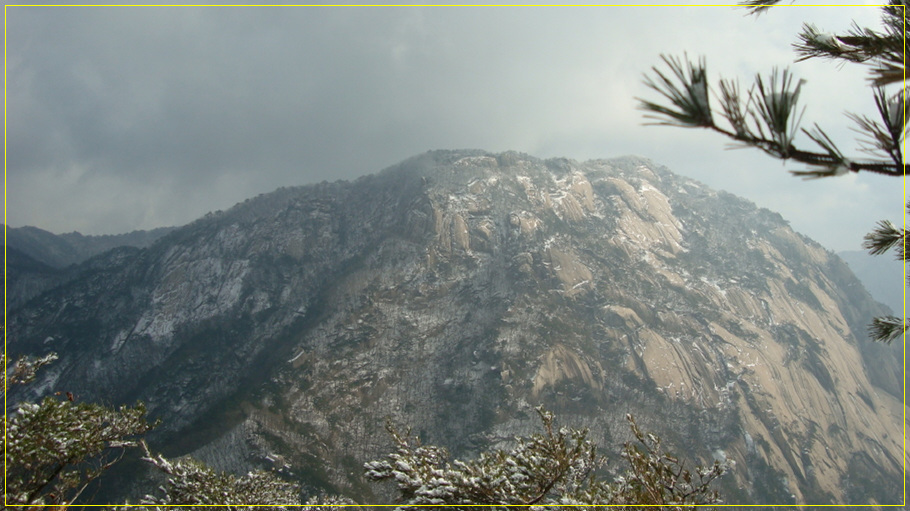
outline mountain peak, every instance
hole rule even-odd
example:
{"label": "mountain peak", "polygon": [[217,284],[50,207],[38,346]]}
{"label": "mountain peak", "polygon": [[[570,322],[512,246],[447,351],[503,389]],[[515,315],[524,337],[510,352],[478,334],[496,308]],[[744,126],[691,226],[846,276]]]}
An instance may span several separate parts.
{"label": "mountain peak", "polygon": [[[533,428],[533,406],[543,403],[566,423],[588,426],[606,453],[615,451],[626,433],[624,414],[633,412],[642,427],[659,433],[692,460],[719,451],[742,467],[725,484],[729,502],[776,504],[899,500],[901,462],[889,453],[900,452],[902,361],[892,350],[860,343],[866,322],[878,309],[844,265],[821,247],[792,231],[779,215],[681,176],[640,157],[587,161],[467,150],[427,152],[360,180],[280,189],[178,229],[148,248],[81,275],[66,286],[46,292],[9,315],[17,352],[56,350],[62,355],[41,386],[122,402],[140,398],[165,422],[157,438],[170,437],[176,454],[190,453],[221,467],[242,470],[264,465],[275,451],[313,486],[346,491],[369,503],[384,498],[363,485],[359,467],[389,447],[383,427],[386,418],[413,426],[424,441],[447,446],[456,453],[471,453]],[[869,476],[855,473],[856,459],[870,459]]]}

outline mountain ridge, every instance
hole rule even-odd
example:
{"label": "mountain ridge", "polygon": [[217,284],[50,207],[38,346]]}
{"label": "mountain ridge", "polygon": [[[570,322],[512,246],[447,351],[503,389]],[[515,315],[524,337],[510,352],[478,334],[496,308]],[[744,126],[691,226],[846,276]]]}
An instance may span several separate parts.
{"label": "mountain ridge", "polygon": [[[274,464],[267,458],[277,451],[294,474],[304,474],[311,485],[380,500],[383,493],[364,485],[358,464],[385,452],[384,417],[414,426],[424,439],[462,453],[472,453],[533,427],[532,404],[545,403],[567,423],[586,424],[608,450],[624,437],[623,407],[695,459],[709,454],[734,457],[745,470],[725,483],[731,499],[761,503],[846,502],[896,498],[894,435],[900,428],[901,367],[891,350],[861,342],[866,322],[880,310],[843,263],[822,247],[793,232],[780,216],[639,158],[588,161],[542,160],[515,152],[434,151],[357,180],[281,189],[175,229],[144,249],[122,249],[89,259],[72,282],[40,295],[10,315],[11,346],[22,351],[58,350],[62,357],[38,384],[41,393],[72,385],[81,397],[111,396],[114,403],[142,399],[166,422],[156,438],[185,438],[178,450],[233,470]],[[860,473],[849,470],[857,456],[877,452],[873,466]]]}
{"label": "mountain ridge", "polygon": [[71,265],[80,263],[94,256],[117,247],[126,246],[141,248],[149,246],[162,236],[177,228],[175,227],[161,227],[148,230],[136,230],[121,234],[99,235],[84,235],[76,231],[58,235],[31,225],[17,228],[3,226],[6,234],[6,245],[15,249],[41,263],[57,269],[63,269]]}

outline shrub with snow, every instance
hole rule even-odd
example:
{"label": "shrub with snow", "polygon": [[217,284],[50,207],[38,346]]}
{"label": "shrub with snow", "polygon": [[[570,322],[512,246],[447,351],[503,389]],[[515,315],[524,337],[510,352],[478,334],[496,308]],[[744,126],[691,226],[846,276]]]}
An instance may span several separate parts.
{"label": "shrub with snow", "polygon": [[721,463],[717,461],[710,467],[697,467],[694,474],[683,468],[677,458],[663,451],[658,436],[641,432],[631,416],[626,416],[638,444],[625,444],[623,456],[629,464],[627,473],[609,482],[600,477],[597,469],[604,465],[604,460],[596,455],[596,446],[586,439],[587,431],[555,427],[553,415],[538,407],[545,432],[516,440],[516,446],[510,450],[496,450],[484,453],[476,460],[450,462],[445,449],[433,446],[421,446],[418,440],[388,427],[398,449],[383,460],[370,462],[365,465],[367,479],[374,481],[393,481],[397,486],[401,511],[427,505],[472,506],[529,506],[533,509],[549,505],[578,506],[602,505],[667,506],[671,509],[687,509],[697,505],[722,503],[718,493],[710,488],[711,482],[726,471],[732,462]]}

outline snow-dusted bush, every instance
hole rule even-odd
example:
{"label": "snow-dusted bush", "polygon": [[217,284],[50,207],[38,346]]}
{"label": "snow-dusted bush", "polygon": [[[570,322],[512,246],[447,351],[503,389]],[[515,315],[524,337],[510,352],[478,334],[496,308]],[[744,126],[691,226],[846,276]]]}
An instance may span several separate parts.
{"label": "snow-dusted bush", "polygon": [[[73,395],[68,393],[64,396],[47,397],[39,403],[21,403],[6,413],[3,419],[4,433],[1,446],[5,453],[4,468],[5,472],[4,501],[6,506],[23,505],[34,507],[70,504],[76,500],[88,485],[121,458],[126,448],[136,446],[137,439],[152,427],[145,419],[146,411],[142,404],[114,409],[91,403],[76,403]],[[34,379],[37,369],[55,360],[57,356],[49,355],[38,359],[22,358],[6,370],[4,381],[6,391],[12,384],[24,384]],[[6,369],[5,355],[1,360]]]}
{"label": "snow-dusted bush", "polygon": [[627,416],[638,443],[625,445],[623,456],[629,463],[628,472],[612,481],[603,480],[598,470],[605,462],[596,453],[596,446],[586,439],[588,431],[554,427],[553,414],[539,408],[538,412],[543,423],[544,433],[516,439],[516,446],[510,450],[496,450],[484,453],[476,460],[449,462],[447,450],[433,446],[421,446],[418,440],[388,427],[398,449],[383,460],[370,462],[365,465],[367,479],[374,481],[393,481],[397,486],[402,510],[429,505],[476,505],[542,508],[549,505],[578,506],[601,505],[653,505],[681,509],[699,505],[721,503],[719,495],[709,487],[710,483],[725,472],[727,465],[716,462],[709,468],[697,468],[694,475],[682,467],[677,459],[662,451],[659,437],[640,431],[631,416]]}
{"label": "snow-dusted bush", "polygon": [[192,459],[185,459],[170,461],[160,455],[152,455],[144,445],[146,452],[146,460],[169,476],[166,485],[161,487],[162,496],[146,496],[142,504],[154,506],[211,505],[225,506],[230,510],[250,509],[256,505],[271,505],[278,509],[300,504],[300,491],[296,485],[283,481],[273,474],[262,471],[251,472],[244,476],[238,476],[228,473],[218,472],[202,463]]}
{"label": "snow-dusted bush", "polygon": [[300,487],[266,471],[254,471],[242,476],[217,471],[198,461],[188,458],[172,461],[160,455],[152,455],[143,442],[146,455],[143,459],[158,468],[168,476],[166,484],[160,488],[162,495],[158,496],[147,495],[141,504],[154,509],[173,509],[177,506],[214,506],[231,511],[273,509],[295,509],[312,510],[328,506],[349,506],[354,503],[346,499],[335,497],[315,497],[302,504]]}
{"label": "snow-dusted bush", "polygon": [[[721,503],[719,495],[708,486],[726,471],[728,465],[716,462],[710,467],[696,469],[694,474],[683,468],[677,459],[662,450],[659,437],[640,431],[631,416],[627,416],[637,444],[626,444],[622,455],[630,465],[625,474],[608,482],[600,474],[605,461],[596,454],[596,446],[587,439],[587,431],[555,427],[553,414],[538,408],[544,432],[519,439],[511,450],[492,450],[471,461],[451,461],[444,448],[420,445],[419,441],[388,427],[398,448],[383,460],[365,464],[367,478],[373,481],[392,481],[397,485],[401,510],[428,505],[473,506],[480,505],[540,509],[550,505],[575,506],[603,505],[658,506],[681,509],[699,505]],[[143,458],[168,476],[159,496],[146,496],[141,504],[150,508],[216,505],[232,510],[300,507],[302,503],[300,487],[269,472],[257,471],[241,476],[220,472],[190,458],[173,461],[151,453],[140,437],[155,425],[147,423],[144,405],[111,409],[96,404],[76,403],[72,394],[19,405],[4,418],[5,484],[4,502],[6,506],[67,506],[75,502],[89,483],[121,458],[125,448],[141,445],[147,455]],[[22,359],[5,372],[5,386],[31,382],[37,369],[55,359],[53,355],[38,359]],[[313,510],[326,506],[355,506],[350,500],[334,497],[310,499],[302,508]]]}
{"label": "snow-dusted bush", "polygon": [[[259,471],[242,476],[220,473],[195,460],[187,459],[172,462],[159,455],[153,457],[141,437],[155,425],[146,422],[146,410],[143,404],[115,409],[91,403],[77,403],[71,393],[57,394],[36,403],[20,403],[4,416],[4,434],[0,446],[5,452],[5,480],[4,503],[6,507],[21,506],[36,509],[52,506],[64,508],[76,502],[89,483],[122,458],[125,449],[141,445],[145,451],[147,460],[169,476],[161,497],[147,496],[142,504],[149,507],[192,505],[221,505],[231,509],[250,509],[254,506],[268,505],[280,510],[287,506],[299,507],[301,503],[299,487],[267,472]],[[29,383],[39,368],[57,359],[51,354],[41,358],[22,358],[7,368],[4,381],[6,391],[12,385]],[[313,498],[305,504],[313,510],[316,506],[352,504],[343,498]],[[6,368],[6,360],[4,356],[0,360]]]}

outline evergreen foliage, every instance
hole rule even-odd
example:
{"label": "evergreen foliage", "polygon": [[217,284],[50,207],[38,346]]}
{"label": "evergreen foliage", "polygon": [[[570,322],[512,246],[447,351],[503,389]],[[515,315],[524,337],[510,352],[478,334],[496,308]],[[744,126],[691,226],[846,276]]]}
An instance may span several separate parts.
{"label": "evergreen foliage", "polygon": [[167,484],[161,488],[163,495],[158,497],[148,495],[143,500],[143,504],[158,508],[164,506],[183,506],[216,505],[232,511],[252,509],[256,506],[274,506],[265,509],[285,509],[289,506],[296,506],[300,504],[300,490],[298,486],[280,479],[273,474],[263,471],[251,472],[244,476],[236,476],[228,473],[218,472],[202,463],[192,459],[186,459],[171,461],[160,455],[152,455],[147,446],[143,444],[146,455],[144,459],[168,475]]}
{"label": "evergreen foliage", "polygon": [[[5,456],[4,506],[26,506],[35,509],[51,506],[66,506],[76,501],[91,482],[122,458],[125,448],[137,446],[137,440],[155,425],[145,421],[146,408],[140,403],[133,407],[108,408],[97,404],[75,402],[74,395],[67,393],[66,397],[50,396],[37,403],[22,403],[14,410],[6,408],[3,421],[4,433],[2,444]],[[55,354],[36,359],[20,358],[5,374],[4,383],[6,392],[13,385],[26,383],[33,380],[38,369],[56,359]],[[2,359],[5,369],[8,363],[5,354]]]}
{"label": "evergreen foliage", "polygon": [[[864,237],[863,248],[867,249],[873,255],[883,254],[891,250],[895,252],[896,258],[906,264],[910,260],[906,247],[908,236],[908,230],[896,226],[890,221],[882,220],[875,229]],[[903,335],[910,326],[910,322],[906,319],[891,315],[874,318],[869,327],[869,334],[873,339],[883,342],[890,343]],[[907,213],[910,214],[910,203],[907,203]]]}
{"label": "evergreen foliage", "polygon": [[[553,504],[572,507],[595,505],[634,506],[669,506],[674,510],[721,502],[718,493],[710,488],[710,483],[725,472],[729,465],[716,462],[708,468],[697,468],[694,474],[683,468],[678,459],[663,451],[658,437],[641,432],[630,415],[626,417],[639,444],[626,444],[623,455],[630,467],[626,473],[609,483],[597,476],[605,463],[587,437],[587,431],[555,427],[553,414],[538,407],[544,433],[517,439],[514,449],[485,452],[477,460],[449,462],[445,448],[420,445],[419,441],[388,427],[398,449],[384,460],[366,463],[366,477],[373,481],[393,480],[397,485],[403,510],[423,505],[448,505],[538,508]],[[5,477],[4,506],[37,509],[53,506],[68,507],[77,501],[88,484],[121,459],[125,448],[141,446],[145,454],[144,459],[168,476],[159,496],[147,495],[139,505],[148,509],[220,506],[230,510],[301,508],[301,487],[264,470],[240,476],[218,471],[190,458],[173,461],[152,453],[141,436],[156,425],[146,422],[144,405],[111,409],[96,404],[78,403],[68,392],[65,398],[47,397],[39,403],[23,403],[4,422]],[[36,359],[23,358],[6,371],[5,386],[32,382],[38,369],[56,359],[55,354]],[[337,497],[319,497],[308,500],[302,507],[310,510],[327,506],[357,507],[352,501]]]}
{"label": "evergreen foliage", "polygon": [[[161,497],[146,496],[142,504],[156,509],[160,507],[219,505],[234,510],[257,509],[264,505],[283,510],[288,506],[301,507],[300,488],[268,472],[259,471],[240,476],[217,472],[204,464],[188,458],[173,462],[160,455],[152,455],[141,437],[157,424],[146,422],[146,410],[143,404],[115,409],[89,403],[77,403],[73,395],[45,397],[40,403],[21,403],[13,410],[7,409],[4,418],[3,448],[5,455],[4,507],[48,508],[52,506],[64,508],[76,503],[89,484],[122,458],[126,448],[141,446],[147,456],[143,458],[169,476]],[[11,385],[22,385],[34,380],[37,370],[57,359],[55,353],[38,358],[21,358],[8,368],[4,354],[2,361],[6,371],[4,390],[8,392]],[[325,505],[348,505],[350,501],[334,497],[320,498],[307,501],[308,510]]]}
{"label": "evergreen foliage", "polygon": [[396,451],[384,459],[365,464],[367,478],[373,481],[391,481],[396,484],[402,511],[428,505],[469,506],[483,505],[506,509],[539,509],[552,505],[569,506],[611,505],[620,507],[665,506],[669,509],[689,509],[696,505],[721,503],[718,493],[710,488],[710,483],[725,472],[729,465],[716,462],[708,468],[697,468],[694,474],[683,468],[678,459],[663,451],[658,437],[641,432],[630,415],[626,416],[638,443],[625,445],[623,455],[630,467],[626,473],[609,483],[599,476],[605,461],[596,454],[596,446],[587,439],[587,431],[555,427],[553,414],[537,408],[545,432],[517,439],[513,449],[484,452],[476,461],[449,461],[447,450],[434,446],[422,446],[419,440],[398,432],[392,426],[388,428],[397,446]]}
{"label": "evergreen foliage", "polygon": [[[663,96],[664,103],[638,98],[647,118],[657,120],[654,124],[708,129],[726,136],[738,145],[756,148],[775,158],[794,161],[807,165],[807,169],[790,172],[808,179],[843,175],[852,172],[870,172],[899,177],[906,176],[908,167],[904,162],[903,146],[908,129],[908,104],[904,85],[906,81],[905,58],[910,41],[905,11],[908,5],[907,0],[890,0],[882,9],[882,29],[876,30],[855,25],[845,34],[824,33],[814,25],[806,23],[793,46],[800,62],[814,57],[867,65],[870,75],[870,84],[878,118],[852,113],[846,113],[860,137],[860,150],[872,159],[848,158],[817,123],[809,129],[801,126],[804,109],[798,105],[804,80],[796,80],[788,70],[773,70],[769,77],[756,76],[754,85],[745,92],[735,80],[720,79],[717,92],[709,89],[705,60],[694,62],[661,55],[671,74],[652,67],[655,77],[645,76],[645,85]],[[896,227],[890,222],[882,221],[874,231],[865,237],[865,247],[875,256],[896,246],[898,259],[907,262],[904,249],[907,231]],[[887,316],[874,319],[869,328],[870,337],[876,341],[889,343],[903,334],[910,326],[906,318]],[[781,0],[748,0],[742,3],[753,15],[765,12]],[[709,92],[720,106],[720,116],[727,124],[718,124],[713,114]],[[795,138],[802,132],[816,147],[809,149],[796,145]],[[890,85],[901,85],[900,89],[889,93],[885,88]]]}

